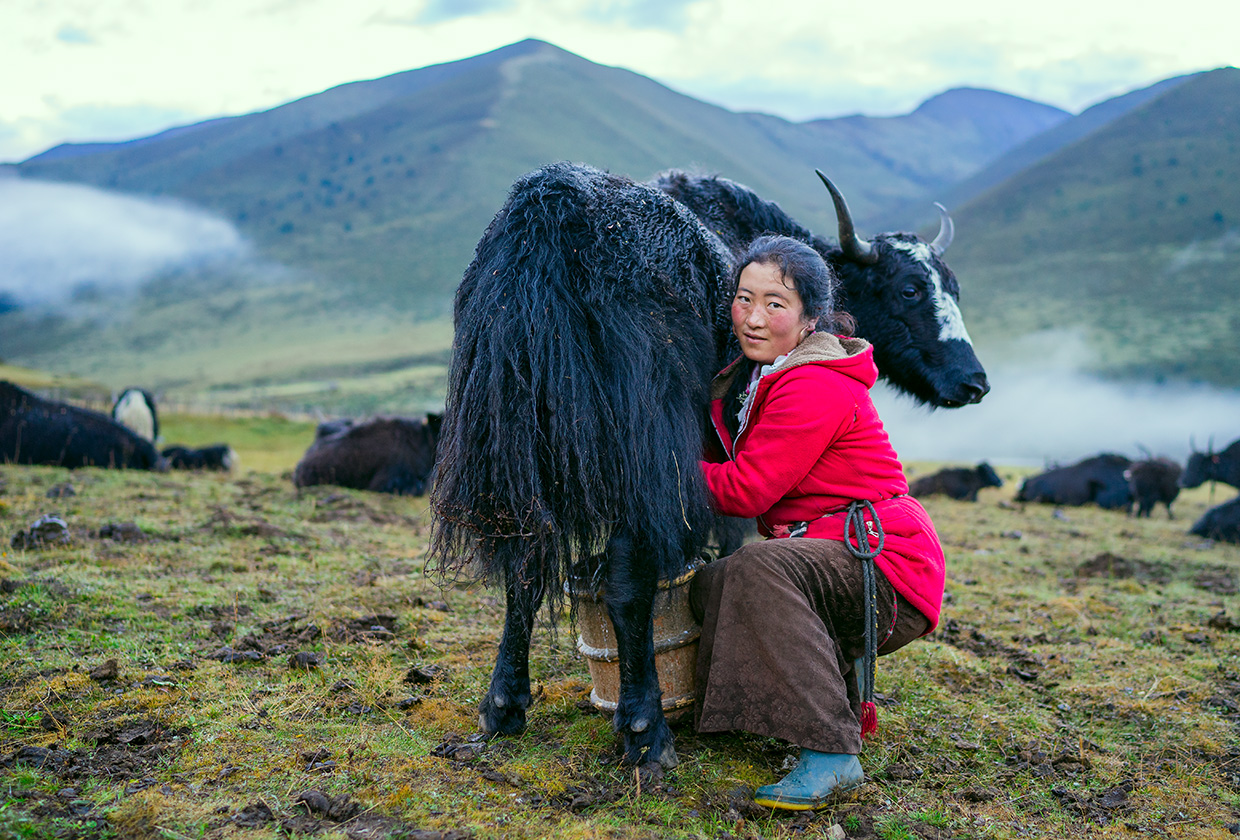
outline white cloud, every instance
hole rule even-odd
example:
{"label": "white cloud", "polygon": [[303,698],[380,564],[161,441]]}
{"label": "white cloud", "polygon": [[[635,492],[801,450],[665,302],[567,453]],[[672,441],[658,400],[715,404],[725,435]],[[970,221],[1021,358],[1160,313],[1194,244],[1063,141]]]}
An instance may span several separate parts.
{"label": "white cloud", "polygon": [[992,365],[980,350],[993,389],[980,404],[953,410],[927,411],[880,385],[872,396],[901,460],[946,460],[969,464],[988,459],[993,463],[1040,466],[1048,462],[1069,463],[1107,450],[1135,459],[1144,457],[1141,447],[1156,455],[1165,455],[1184,463],[1190,450],[1190,437],[1202,448],[1212,435],[1218,449],[1240,435],[1240,392],[1222,390],[1207,385],[1118,383],[1102,380],[1081,370],[1090,356],[1081,337],[1073,335],[1043,333],[1022,339],[1019,344],[997,350],[1002,360]]}
{"label": "white cloud", "polygon": [[8,295],[24,304],[61,303],[83,283],[108,291],[128,289],[163,272],[249,257],[250,247],[227,221],[170,201],[138,198],[77,185],[0,178],[0,296]]}
{"label": "white cloud", "polygon": [[[834,0],[687,0],[667,6],[644,0],[479,0],[454,7],[430,0],[287,0],[260,5],[244,0],[180,0],[139,5],[66,0],[54,4],[18,0],[7,7],[0,33],[0,73],[23,83],[0,86],[0,160],[20,159],[63,140],[125,139],[185,121],[263,109],[340,84],[476,55],[526,37],[542,38],[597,62],[627,67],[687,93],[737,109],[765,110],[798,119],[854,112],[887,113],[906,111],[934,93],[960,85],[993,88],[1077,110],[1095,101],[1181,73],[1231,63],[1240,14],[1235,4],[1182,0],[1172,13],[1149,14],[1117,0],[1045,0],[1036,4],[997,4],[983,0],[898,1],[864,4]],[[61,113],[84,107],[184,115],[161,125],[135,118],[131,134],[118,127],[67,127]]]}

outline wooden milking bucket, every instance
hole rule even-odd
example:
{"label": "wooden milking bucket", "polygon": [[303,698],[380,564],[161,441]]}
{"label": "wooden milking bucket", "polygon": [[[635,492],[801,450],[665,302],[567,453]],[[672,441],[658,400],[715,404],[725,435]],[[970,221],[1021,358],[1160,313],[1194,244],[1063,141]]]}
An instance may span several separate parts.
{"label": "wooden milking bucket", "polygon": [[[684,719],[691,713],[694,700],[695,672],[700,626],[694,618],[689,603],[689,586],[699,566],[693,566],[675,580],[661,581],[652,606],[655,661],[662,697],[662,708],[669,722]],[[590,699],[595,708],[610,714],[617,709],[620,688],[619,653],[613,626],[607,612],[602,587],[591,592],[588,586],[575,584],[565,586],[575,605],[579,652],[586,658],[593,684]]]}

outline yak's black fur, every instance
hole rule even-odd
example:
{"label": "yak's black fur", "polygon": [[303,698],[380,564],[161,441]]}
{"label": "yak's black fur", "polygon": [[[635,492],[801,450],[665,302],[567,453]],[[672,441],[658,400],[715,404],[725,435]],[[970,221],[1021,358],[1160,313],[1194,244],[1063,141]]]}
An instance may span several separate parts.
{"label": "yak's black fur", "polygon": [[427,420],[396,417],[381,417],[358,423],[351,421],[334,421],[334,425],[320,424],[316,437],[294,470],[293,480],[297,487],[326,484],[400,495],[420,495],[424,493],[434,467],[440,418],[432,414]]}
{"label": "yak's black fur", "polygon": [[1054,468],[1026,479],[1016,495],[1017,501],[1038,502],[1072,506],[1080,506],[1093,502],[1106,509],[1129,509],[1132,498],[1124,473],[1133,463],[1123,455],[1105,453],[1078,461],[1070,466]]}
{"label": "yak's black fur", "polygon": [[167,460],[169,469],[227,471],[232,470],[237,458],[236,453],[229,445],[220,443],[199,448],[191,448],[179,445],[170,446],[163,449],[160,454]]}
{"label": "yak's black fur", "polygon": [[[535,615],[545,599],[558,606],[574,560],[602,558],[597,568],[619,647],[621,687],[613,725],[624,737],[626,761],[674,764],[677,759],[661,708],[650,613],[658,579],[676,577],[704,546],[713,523],[700,468],[709,380],[737,351],[731,328],[732,269],[737,254],[759,232],[787,233],[831,251],[771,203],[724,179],[694,179],[673,172],[656,184],[641,184],[585,166],[559,163],[520,178],[481,239],[456,295],[454,347],[435,485],[431,559],[446,571],[467,569],[506,587],[506,623],[489,689],[480,706],[480,726],[489,733],[521,732],[530,700],[528,650]],[[978,400],[988,386],[975,357],[955,392],[919,385],[882,365],[879,371],[908,392],[939,406]],[[876,241],[880,259],[857,284],[879,285],[878,272],[907,270]],[[937,348],[899,348],[882,357],[901,365],[908,353],[943,364],[951,359]],[[906,345],[916,334],[904,327],[889,341]],[[847,270],[836,253],[830,261],[842,277]],[[865,307],[864,292],[855,292],[855,305]]]}
{"label": "yak's black fur", "polygon": [[0,380],[0,463],[51,465],[73,468],[89,466],[136,469],[164,469],[166,465],[150,442],[102,413],[66,404],[43,399],[10,382]]}
{"label": "yak's black fur", "polygon": [[1240,497],[1231,500],[1208,510],[1190,529],[1190,533],[1219,541],[1240,544]]}
{"label": "yak's black fur", "polygon": [[979,490],[985,487],[1000,487],[1004,483],[988,462],[982,462],[973,468],[948,468],[918,479],[910,484],[910,494],[916,497],[935,495],[945,495],[958,500],[977,501]]}
{"label": "yak's black fur", "polygon": [[1194,451],[1190,456],[1179,482],[1182,487],[1191,488],[1199,486],[1207,481],[1216,481],[1240,488],[1240,438],[1221,452],[1216,453],[1211,450],[1204,453]]}
{"label": "yak's black fur", "polygon": [[1166,458],[1158,457],[1134,462],[1125,473],[1135,507],[1135,516],[1149,518],[1156,503],[1162,503],[1166,507],[1169,518],[1174,518],[1171,506],[1181,490],[1178,482],[1183,470],[1178,463]]}

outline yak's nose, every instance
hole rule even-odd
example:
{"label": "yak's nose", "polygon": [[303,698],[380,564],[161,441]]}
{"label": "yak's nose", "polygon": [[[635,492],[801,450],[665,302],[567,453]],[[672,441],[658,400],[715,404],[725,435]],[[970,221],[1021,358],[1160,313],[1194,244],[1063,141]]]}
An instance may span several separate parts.
{"label": "yak's nose", "polygon": [[957,398],[961,404],[972,404],[980,402],[990,390],[988,379],[984,373],[979,372],[961,384],[957,391]]}

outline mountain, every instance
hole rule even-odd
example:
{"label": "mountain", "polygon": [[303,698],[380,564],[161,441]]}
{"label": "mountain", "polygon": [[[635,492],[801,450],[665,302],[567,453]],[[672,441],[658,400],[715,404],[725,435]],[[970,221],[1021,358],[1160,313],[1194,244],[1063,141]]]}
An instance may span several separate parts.
{"label": "mountain", "polygon": [[[264,112],[211,120],[123,143],[57,147],[15,166],[22,178],[77,182],[141,195],[173,197],[219,213],[258,245],[262,259],[293,269],[281,282],[256,284],[234,272],[166,276],[149,283],[129,310],[90,318],[10,312],[0,317],[0,355],[54,369],[69,367],[97,378],[151,382],[185,390],[243,385],[259,388],[290,379],[317,383],[366,371],[387,376],[391,359],[443,360],[451,337],[442,325],[475,243],[516,177],[551,160],[575,159],[643,180],[670,166],[724,174],[779,202],[807,226],[830,233],[836,224],[828,196],[811,172],[817,166],[833,176],[859,217],[970,175],[1012,146],[1068,117],[1059,109],[983,90],[948,91],[907,116],[790,122],[769,115],[733,112],[692,99],[633,72],[595,64],[544,42],[529,40],[469,59],[335,88]],[[416,331],[426,340],[402,338]]]}
{"label": "mountain", "polygon": [[1240,272],[1240,69],[1224,68],[1179,80],[1089,134],[1034,163],[972,201],[955,214],[958,234],[950,259],[966,290],[963,302],[975,338],[1022,335],[1041,330],[1079,333],[1087,339],[1091,357],[1078,360],[1082,366],[1119,377],[1191,379],[1240,388],[1236,338],[1240,331],[1240,306],[1236,294],[1236,278]]}
{"label": "mountain", "polygon": [[[937,215],[930,206],[932,201],[938,201],[950,209],[963,206],[988,190],[1061,149],[1080,140],[1131,111],[1158,97],[1191,77],[1180,75],[1097,104],[1078,115],[1062,121],[1043,131],[1029,134],[1025,140],[1008,143],[1008,150],[988,165],[945,189],[933,189],[916,198],[888,208],[867,220],[874,227],[884,230],[907,230],[937,223]],[[1025,115],[1019,110],[1015,113],[1002,115],[1003,121],[1017,122]]]}

